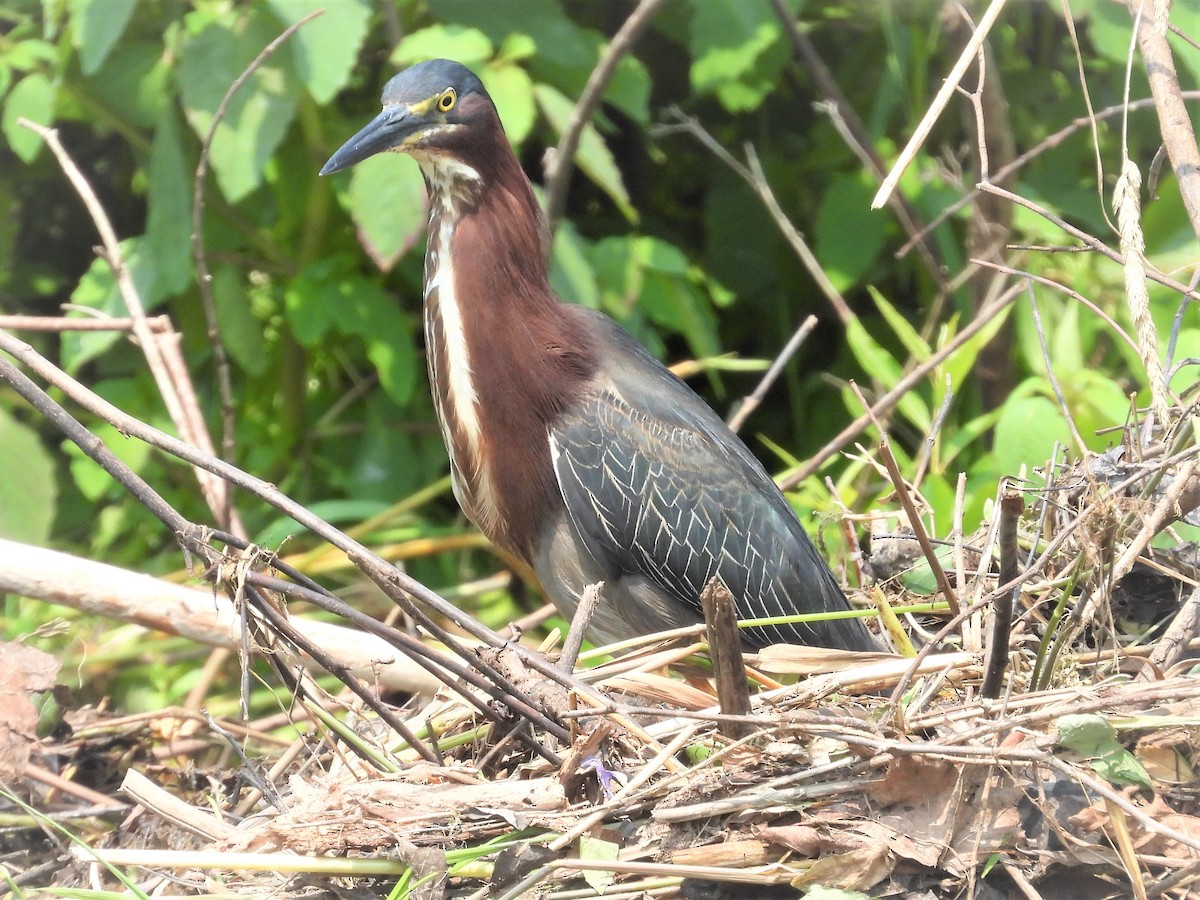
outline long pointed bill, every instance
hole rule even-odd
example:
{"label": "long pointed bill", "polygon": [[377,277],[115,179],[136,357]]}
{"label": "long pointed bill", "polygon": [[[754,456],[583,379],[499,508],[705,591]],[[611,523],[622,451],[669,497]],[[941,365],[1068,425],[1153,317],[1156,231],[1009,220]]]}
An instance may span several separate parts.
{"label": "long pointed bill", "polygon": [[337,150],[324,165],[318,173],[323,176],[344,170],[375,154],[401,145],[406,137],[418,130],[424,124],[420,118],[412,115],[405,108],[394,107],[385,109]]}

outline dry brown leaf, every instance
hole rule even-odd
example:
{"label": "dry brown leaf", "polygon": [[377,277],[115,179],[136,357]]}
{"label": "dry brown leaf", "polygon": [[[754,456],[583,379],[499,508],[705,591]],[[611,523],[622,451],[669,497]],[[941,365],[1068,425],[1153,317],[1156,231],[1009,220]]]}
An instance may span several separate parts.
{"label": "dry brown leaf", "polygon": [[1175,747],[1165,746],[1139,746],[1134,753],[1152,779],[1169,784],[1187,784],[1196,780],[1196,773],[1185,757]]}
{"label": "dry brown leaf", "polygon": [[888,847],[895,855],[929,867],[940,867],[960,875],[969,869],[978,853],[1011,846],[1019,834],[1020,823],[1017,806],[1022,794],[1009,778],[985,778],[978,772],[962,772],[949,763],[905,756],[890,765],[883,783],[872,788],[876,798],[885,808],[870,821],[859,823],[854,830]]}
{"label": "dry brown leaf", "polygon": [[866,891],[889,876],[895,867],[894,859],[883,845],[875,845],[832,856],[827,856],[818,860],[804,873],[791,881],[791,886],[798,888],[815,885],[845,890]]}
{"label": "dry brown leaf", "polygon": [[[1139,853],[1176,859],[1196,859],[1196,854],[1194,850],[1165,835],[1146,830],[1138,817],[1127,814],[1125,824],[1133,838],[1135,848]],[[1166,827],[1173,829],[1200,841],[1200,817],[1177,813],[1161,796],[1157,795],[1141,810],[1146,817]],[[1110,834],[1113,826],[1112,820],[1103,803],[1097,803],[1070,817],[1069,822],[1086,831]],[[1132,801],[1137,791],[1128,789],[1124,792]]]}
{"label": "dry brown leaf", "polygon": [[20,643],[2,643],[0,647],[0,780],[8,781],[15,780],[24,770],[29,758],[30,749],[37,741],[38,712],[29,695],[52,689],[60,666],[59,660],[48,654]]}
{"label": "dry brown leaf", "polygon": [[[1140,853],[1160,856],[1176,859],[1196,860],[1196,851],[1165,835],[1147,833],[1135,845]],[[1194,839],[1200,841],[1200,817],[1172,813],[1155,818],[1161,825],[1185,834]]]}
{"label": "dry brown leaf", "polygon": [[931,796],[944,794],[954,788],[958,780],[958,768],[948,762],[916,756],[903,756],[888,764],[883,781],[869,787],[869,792],[883,808],[898,804],[927,800]]}
{"label": "dry brown leaf", "polygon": [[674,678],[670,678],[651,672],[631,672],[623,675],[615,675],[605,679],[604,684],[607,689],[628,693],[655,703],[669,703],[672,707],[696,711],[714,706],[717,701],[715,695],[705,690]]}
{"label": "dry brown leaf", "polygon": [[1016,846],[1023,835],[1019,805],[1025,796],[1020,786],[1006,774],[996,772],[976,786],[971,786],[962,806],[951,845],[941,861],[942,866],[952,873],[963,874],[982,863],[982,858],[994,852]]}
{"label": "dry brown leaf", "polygon": [[1153,779],[1172,784],[1185,784],[1196,780],[1196,772],[1188,760],[1196,755],[1194,746],[1196,729],[1178,727],[1152,732],[1138,740],[1134,753]]}
{"label": "dry brown leaf", "polygon": [[1069,823],[1084,831],[1093,832],[1099,832],[1109,827],[1111,823],[1111,818],[1103,804],[1099,804],[1086,808],[1068,818]]}
{"label": "dry brown leaf", "polygon": [[807,858],[811,858],[830,853],[843,853],[863,848],[869,844],[865,838],[844,828],[817,827],[810,825],[787,825],[783,826],[761,826],[754,829],[754,833],[765,841],[787,848]]}

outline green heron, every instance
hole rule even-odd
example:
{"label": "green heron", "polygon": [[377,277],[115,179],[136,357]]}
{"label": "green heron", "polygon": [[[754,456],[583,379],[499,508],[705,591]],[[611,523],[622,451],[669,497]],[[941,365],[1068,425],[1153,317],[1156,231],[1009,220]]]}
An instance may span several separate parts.
{"label": "green heron", "polygon": [[[604,314],[558,301],[547,280],[545,228],[540,206],[503,130],[496,108],[480,80],[461,64],[440,59],[413,66],[392,78],[383,89],[382,112],[334,153],[319,174],[337,173],[381,151],[407,152],[421,167],[430,202],[424,285],[424,324],[432,394],[450,461],[454,493],[464,511],[493,542],[529,563],[559,610],[570,620],[586,588],[600,584],[601,598],[587,632],[596,641],[607,642],[701,622],[700,593],[715,575],[730,589],[741,619],[848,610],[847,600],[778,487],[741,441],[697,395]],[[742,629],[746,644],[799,643],[858,650],[878,649],[864,623],[854,618]]]}

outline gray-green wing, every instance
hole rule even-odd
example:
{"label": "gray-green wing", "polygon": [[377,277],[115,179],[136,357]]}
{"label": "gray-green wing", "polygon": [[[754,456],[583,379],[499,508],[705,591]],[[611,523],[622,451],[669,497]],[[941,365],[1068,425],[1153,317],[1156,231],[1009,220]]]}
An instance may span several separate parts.
{"label": "gray-green wing", "polygon": [[[610,332],[603,345],[617,350],[583,401],[557,420],[549,435],[555,469],[576,539],[609,578],[632,576],[647,580],[662,593],[699,611],[699,593],[717,575],[732,593],[741,619],[848,609],[847,601],[781,492],[747,448],[696,395],[607,318],[580,312],[590,326]],[[794,624],[743,630],[750,644],[799,643],[857,649],[878,649],[859,620],[839,620],[809,625]]]}

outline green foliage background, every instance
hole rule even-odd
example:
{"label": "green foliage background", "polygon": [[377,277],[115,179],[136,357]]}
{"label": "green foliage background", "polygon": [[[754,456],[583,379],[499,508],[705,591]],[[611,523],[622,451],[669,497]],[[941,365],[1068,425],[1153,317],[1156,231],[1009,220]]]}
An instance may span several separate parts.
{"label": "green foliage background", "polygon": [[[368,536],[443,591],[505,567],[484,549],[413,555],[400,548],[469,531],[447,490],[445,458],[427,394],[418,317],[424,213],[421,179],[412,160],[386,155],[326,180],[315,174],[328,155],[377,111],[381,86],[399,67],[441,55],[472,65],[495,98],[511,139],[534,182],[607,42],[633,7],[607,0],[256,0],[10,0],[0,12],[0,205],[0,312],[51,315],[125,314],[107,265],[95,257],[96,232],[51,154],[17,118],[54,125],[113,217],[146,307],[173,318],[215,434],[219,430],[214,369],[198,297],[191,247],[192,181],[201,142],[228,87],[282,29],[320,6],[327,10],[266,61],[236,95],[213,141],[204,222],[222,341],[232,361],[236,398],[236,462],[344,526],[369,520]],[[809,456],[862,411],[849,380],[873,398],[963,327],[994,276],[984,271],[962,279],[972,237],[991,224],[1010,224],[1010,244],[1071,244],[1057,228],[1027,211],[972,202],[930,231],[933,269],[916,252],[896,253],[908,238],[890,210],[869,211],[876,183],[837,132],[771,3],[757,0],[671,0],[624,59],[583,139],[567,208],[553,247],[553,280],[562,297],[609,312],[665,359],[772,359],[807,313],[823,320],[743,433],[775,472]],[[1017,300],[1004,326],[965,346],[905,397],[889,424],[908,473],[926,452],[922,487],[941,532],[948,531],[957,473],[968,472],[967,529],[977,524],[1000,476],[1043,463],[1069,432],[1050,387],[1029,301]],[[174,539],[101,471],[0,387],[0,533],[153,572],[181,567]],[[889,165],[960,52],[967,32],[940,3],[788,2]],[[1008,99],[989,122],[989,148],[1027,150],[1086,114],[1076,57],[1059,4],[1011,3],[992,35],[988,75]],[[1080,431],[1095,449],[1112,440],[1095,430],[1122,423],[1143,376],[1136,357],[1093,312],[1047,288],[1034,288],[1056,374]],[[1022,169],[1010,187],[1114,245],[1105,209],[1122,153],[1120,116],[1075,131]],[[116,334],[21,335],[116,405],[159,427],[170,427],[138,348]],[[955,99],[899,187],[919,220],[928,224],[978,180],[977,129],[968,100]],[[697,119],[736,157],[751,142],[785,213],[804,235],[856,318],[840,323],[752,191],[689,136],[665,124],[670,105]],[[1088,88],[1097,110],[1122,102],[1132,22],[1118,3],[1071,0]],[[1090,254],[1004,252],[1013,264],[1072,286],[1129,328],[1120,267]],[[1169,174],[1144,212],[1148,257],[1164,272],[1196,264],[1196,244]],[[210,521],[190,470],[92,421],[93,430],[187,516]],[[797,488],[797,505],[826,516],[836,509],[822,479],[831,476],[844,503],[867,511],[889,488],[865,461],[839,456]],[[751,390],[760,375],[724,361],[691,380],[720,410]],[[1129,116],[1127,153],[1146,172],[1160,143],[1156,115],[1147,107]],[[273,547],[294,530],[263,504],[238,502],[252,535]],[[484,617],[500,623],[515,612],[506,591],[490,590],[472,600]],[[1187,311],[1174,359],[1200,355],[1197,315]],[[1164,345],[1179,298],[1151,288]],[[1176,44],[1185,89],[1200,82],[1200,54]],[[1149,96],[1139,62],[1134,61],[1130,96]],[[992,339],[996,355],[981,365],[983,338]],[[925,443],[943,406],[944,418],[932,445]],[[8,622],[23,627],[10,600]],[[300,534],[285,549],[310,546]]]}

